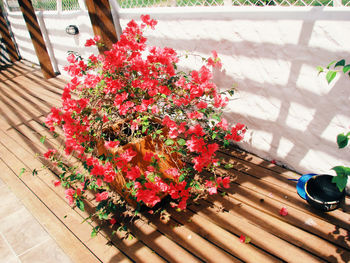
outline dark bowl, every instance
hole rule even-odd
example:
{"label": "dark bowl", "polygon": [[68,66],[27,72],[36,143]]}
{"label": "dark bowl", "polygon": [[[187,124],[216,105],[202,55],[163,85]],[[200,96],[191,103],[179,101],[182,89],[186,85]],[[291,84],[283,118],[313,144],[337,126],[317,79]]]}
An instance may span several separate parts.
{"label": "dark bowl", "polygon": [[333,176],[327,175],[321,174],[323,175],[318,175],[314,176],[307,181],[305,185],[306,198],[308,203],[315,208],[325,212],[334,210],[339,207],[339,206],[345,197],[345,191],[341,192],[338,189],[335,183],[332,183]]}

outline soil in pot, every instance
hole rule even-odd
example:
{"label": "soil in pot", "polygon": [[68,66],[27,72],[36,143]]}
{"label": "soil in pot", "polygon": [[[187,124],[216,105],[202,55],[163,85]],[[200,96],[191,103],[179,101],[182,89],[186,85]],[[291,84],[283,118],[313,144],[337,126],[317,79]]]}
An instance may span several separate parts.
{"label": "soil in pot", "polygon": [[341,192],[338,189],[335,183],[332,183],[333,176],[329,175],[316,175],[308,180],[305,186],[305,190],[307,197],[307,201],[314,207],[320,210],[325,211],[330,211],[338,208],[341,203],[344,199],[345,195],[345,191]]}

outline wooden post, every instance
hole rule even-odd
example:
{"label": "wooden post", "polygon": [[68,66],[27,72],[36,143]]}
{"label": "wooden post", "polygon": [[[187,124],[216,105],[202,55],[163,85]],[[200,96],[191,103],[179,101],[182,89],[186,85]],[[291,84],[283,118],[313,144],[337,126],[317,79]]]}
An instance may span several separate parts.
{"label": "wooden post", "polygon": [[16,48],[15,44],[12,39],[2,8],[0,6],[0,31],[1,35],[4,40],[8,55],[9,55],[10,59],[12,62],[19,61],[20,59],[19,55]]}
{"label": "wooden post", "polygon": [[42,72],[45,78],[49,79],[56,76],[53,68],[51,62],[42,34],[41,30],[38,23],[37,19],[31,0],[18,0],[18,2],[22,12],[28,30],[37,56],[41,67]]}
{"label": "wooden post", "polygon": [[114,25],[109,2],[108,0],[86,0],[86,4],[89,14],[93,29],[94,34],[101,36],[101,40],[104,46],[99,47],[99,52],[102,54],[107,50],[111,49],[113,44],[117,42],[118,39]]}

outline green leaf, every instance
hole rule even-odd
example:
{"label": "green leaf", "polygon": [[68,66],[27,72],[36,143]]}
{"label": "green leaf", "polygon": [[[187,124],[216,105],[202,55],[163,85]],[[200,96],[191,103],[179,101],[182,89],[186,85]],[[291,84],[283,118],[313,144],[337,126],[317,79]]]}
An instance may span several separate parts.
{"label": "green leaf", "polygon": [[346,176],[340,176],[338,175],[332,178],[332,182],[336,184],[340,192],[342,192],[345,188],[347,184],[347,181],[348,177]]}
{"label": "green leaf", "polygon": [[229,163],[224,166],[225,169],[229,169],[233,168],[233,165]]}
{"label": "green leaf", "polygon": [[183,174],[181,174],[179,178],[179,182],[181,182],[185,180],[185,175]]}
{"label": "green leaf", "polygon": [[22,168],[19,174],[19,177],[21,177],[21,175],[27,170],[24,168]]}
{"label": "green leaf", "polygon": [[217,137],[217,133],[214,133],[212,136],[212,140],[213,140]]}
{"label": "green leaf", "polygon": [[40,139],[40,141],[43,145],[46,139],[46,136],[42,136]]}
{"label": "green leaf", "polygon": [[91,234],[91,236],[92,238],[96,236],[99,231],[100,227],[98,226],[97,226],[93,228]]}
{"label": "green leaf", "polygon": [[343,59],[339,61],[335,64],[334,68],[338,67],[339,66],[345,66],[345,60]]}
{"label": "green leaf", "polygon": [[219,115],[217,114],[213,114],[211,117],[216,120],[219,121],[221,121],[221,119]]}
{"label": "green leaf", "polygon": [[316,68],[318,72],[318,74],[319,74],[324,71],[323,67],[319,66],[316,67]]}
{"label": "green leaf", "polygon": [[235,92],[234,89],[229,90],[227,91],[230,96],[233,96]]}
{"label": "green leaf", "polygon": [[165,142],[166,145],[169,146],[173,145],[174,143],[175,142],[171,139],[167,139]]}
{"label": "green leaf", "polygon": [[181,146],[185,145],[186,143],[186,141],[185,140],[181,138],[182,139],[180,139],[176,142]]}
{"label": "green leaf", "polygon": [[108,220],[109,219],[109,215],[106,213],[105,213],[101,215],[101,218],[105,220]]}
{"label": "green leaf", "polygon": [[332,65],[337,62],[335,61],[337,60],[335,60],[331,62],[327,65],[327,69],[329,69],[331,65]]}
{"label": "green leaf", "polygon": [[164,131],[161,130],[158,130],[157,129],[156,134],[160,134]]}
{"label": "green leaf", "polygon": [[338,176],[346,176],[350,175],[350,167],[341,166],[338,166],[331,168],[336,172]]}
{"label": "green leaf", "polygon": [[347,135],[342,134],[338,134],[337,138],[337,142],[338,146],[340,149],[346,147],[348,144],[349,139]]}
{"label": "green leaf", "polygon": [[350,64],[349,64],[345,66],[344,65],[343,70],[344,74],[346,74],[349,70],[350,72]]}
{"label": "green leaf", "polygon": [[326,79],[328,83],[329,85],[331,81],[335,78],[337,73],[336,71],[330,71],[332,70],[328,71],[326,75]]}
{"label": "green leaf", "polygon": [[38,174],[38,171],[35,169],[33,169],[32,174],[34,176]]}
{"label": "green leaf", "polygon": [[77,199],[76,202],[77,207],[82,211],[84,212],[85,210],[84,206],[84,202],[81,200]]}

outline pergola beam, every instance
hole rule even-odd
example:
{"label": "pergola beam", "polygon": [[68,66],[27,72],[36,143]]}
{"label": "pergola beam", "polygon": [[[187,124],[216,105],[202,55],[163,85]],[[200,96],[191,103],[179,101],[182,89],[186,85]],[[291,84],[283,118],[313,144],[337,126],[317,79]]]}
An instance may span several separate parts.
{"label": "pergola beam", "polygon": [[51,62],[42,34],[31,0],[18,0],[18,2],[22,12],[28,30],[37,56],[39,61],[42,72],[45,78],[49,79],[56,76],[53,68]]}
{"label": "pergola beam", "polygon": [[118,40],[117,34],[114,25],[109,2],[108,0],[86,0],[86,4],[89,14],[93,29],[94,35],[99,35],[104,46],[99,46],[99,52],[102,54],[107,50],[111,49],[113,44],[117,42]]}
{"label": "pergola beam", "polygon": [[17,51],[15,44],[12,39],[2,8],[0,6],[0,33],[4,41],[6,48],[8,54],[11,61],[14,62],[19,61],[20,59],[20,57]]}

